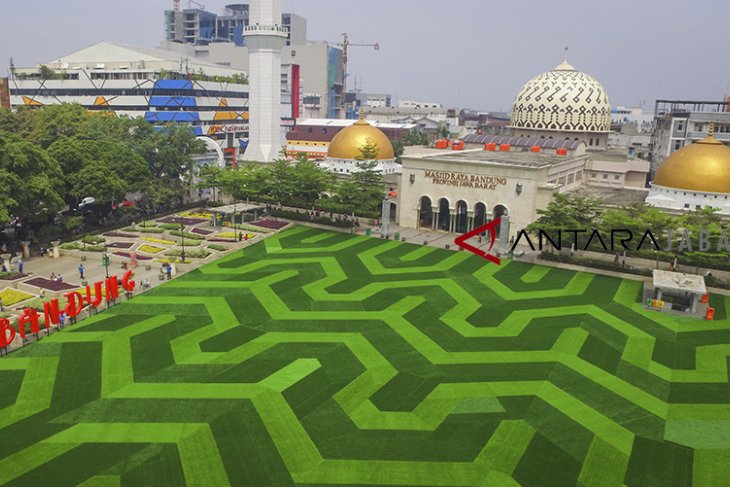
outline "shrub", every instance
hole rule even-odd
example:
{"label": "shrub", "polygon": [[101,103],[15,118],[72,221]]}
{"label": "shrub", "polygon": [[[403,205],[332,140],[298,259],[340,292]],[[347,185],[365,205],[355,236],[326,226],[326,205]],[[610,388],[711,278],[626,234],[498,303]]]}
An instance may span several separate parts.
{"label": "shrub", "polygon": [[139,251],[151,254],[156,254],[164,251],[166,249],[159,247],[158,247],[151,245],[143,244],[139,249]]}
{"label": "shrub", "polygon": [[[205,250],[199,250],[187,251],[186,249],[185,256],[191,258],[202,259],[206,258],[212,254]],[[165,255],[169,257],[180,257],[182,254],[181,250],[176,249],[174,250],[168,251]]]}
{"label": "shrub", "polygon": [[6,272],[4,273],[0,272],[0,281],[9,281],[13,280],[20,279],[27,276],[28,275],[20,273],[14,272]]}
{"label": "shrub", "polygon": [[223,246],[224,245],[213,244],[209,244],[208,246],[207,244],[207,248],[215,251],[224,252],[229,250],[229,247]]}
{"label": "shrub", "polygon": [[0,291],[0,298],[2,298],[3,304],[5,306],[12,306],[23,301],[25,301],[34,297],[33,295],[9,288],[7,288]]}
{"label": "shrub", "polygon": [[178,230],[176,231],[169,231],[168,233],[173,236],[180,237],[184,237],[185,239],[196,240],[205,240],[205,237],[197,234],[186,232],[181,232]]}
{"label": "shrub", "polygon": [[178,230],[179,232],[180,225],[174,224],[162,224],[158,226],[160,227],[159,228],[170,231],[173,231]]}
{"label": "shrub", "polygon": [[70,242],[72,243],[67,243],[60,245],[60,248],[64,250],[79,250],[89,252],[104,252],[105,248],[103,246],[93,245],[84,245],[78,242]]}
{"label": "shrub", "polygon": [[174,241],[172,241],[154,238],[149,237],[145,237],[141,240],[148,242],[163,245],[174,245],[177,243]]}
{"label": "shrub", "polygon": [[97,244],[105,242],[106,239],[101,236],[97,235],[88,235],[83,238],[82,241],[88,244]]}
{"label": "shrub", "polygon": [[622,266],[596,259],[586,258],[547,252],[542,252],[538,258],[548,261],[563,263],[600,269],[637,275],[646,276],[652,276],[652,269],[647,269],[635,268],[628,266],[622,267]]}

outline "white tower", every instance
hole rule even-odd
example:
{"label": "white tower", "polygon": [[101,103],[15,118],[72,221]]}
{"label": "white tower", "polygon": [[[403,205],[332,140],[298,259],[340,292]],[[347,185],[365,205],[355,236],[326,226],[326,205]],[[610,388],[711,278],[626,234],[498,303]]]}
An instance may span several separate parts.
{"label": "white tower", "polygon": [[262,162],[272,162],[278,157],[282,146],[281,125],[281,55],[287,36],[287,30],[281,26],[282,4],[281,0],[250,0],[249,24],[245,29],[246,44],[249,51],[249,114],[250,118],[249,143],[243,159]]}

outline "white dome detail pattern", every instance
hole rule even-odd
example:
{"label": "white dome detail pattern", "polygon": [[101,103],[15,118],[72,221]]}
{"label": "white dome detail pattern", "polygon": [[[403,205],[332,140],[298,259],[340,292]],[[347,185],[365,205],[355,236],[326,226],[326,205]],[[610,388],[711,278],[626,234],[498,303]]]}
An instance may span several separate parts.
{"label": "white dome detail pattern", "polygon": [[516,128],[578,132],[609,132],[611,124],[611,108],[608,96],[602,85],[589,75],[577,71],[568,62],[563,62],[553,70],[539,75],[527,82],[514,101],[511,117],[511,126]]}

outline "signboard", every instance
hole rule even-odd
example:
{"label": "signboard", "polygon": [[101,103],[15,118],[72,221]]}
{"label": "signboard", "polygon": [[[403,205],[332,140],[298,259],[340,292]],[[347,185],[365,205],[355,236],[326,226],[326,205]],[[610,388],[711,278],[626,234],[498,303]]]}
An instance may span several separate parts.
{"label": "signboard", "polygon": [[495,190],[499,186],[504,186],[508,183],[506,178],[478,175],[472,175],[460,173],[436,171],[426,170],[425,177],[432,180],[432,184],[439,185],[444,185],[480,189]]}
{"label": "signboard", "polygon": [[[63,311],[68,318],[75,318],[80,314],[86,304],[95,309],[102,304],[103,299],[108,303],[117,299],[119,295],[119,285],[117,275],[108,278],[104,281],[98,281],[92,286],[86,286],[84,295],[78,291],[69,292],[64,295],[67,299],[67,303]],[[29,326],[31,333],[36,334],[40,332],[40,314],[36,309],[26,308],[18,319],[17,330],[13,327],[8,319],[0,317],[0,348],[5,348],[11,344],[17,335],[24,339],[26,335],[26,327]],[[43,304],[43,326],[48,330],[54,325],[59,325],[61,312],[58,299],[55,298]],[[122,288],[130,294],[135,289],[136,283],[132,279],[132,271],[127,271],[121,281]]]}

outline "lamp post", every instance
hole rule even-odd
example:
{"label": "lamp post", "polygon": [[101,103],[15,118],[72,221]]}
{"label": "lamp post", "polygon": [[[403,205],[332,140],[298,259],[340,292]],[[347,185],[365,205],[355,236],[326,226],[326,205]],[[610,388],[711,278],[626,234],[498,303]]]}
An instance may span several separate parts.
{"label": "lamp post", "polygon": [[182,251],[181,252],[181,262],[184,263],[185,261],[185,252],[184,231],[184,224],[182,218],[180,220],[181,242]]}
{"label": "lamp post", "polygon": [[106,277],[108,280],[109,276],[109,268],[110,258],[108,254],[108,248],[106,244],[106,242],[104,245],[105,251],[102,257],[102,263],[104,266],[106,270]]}

